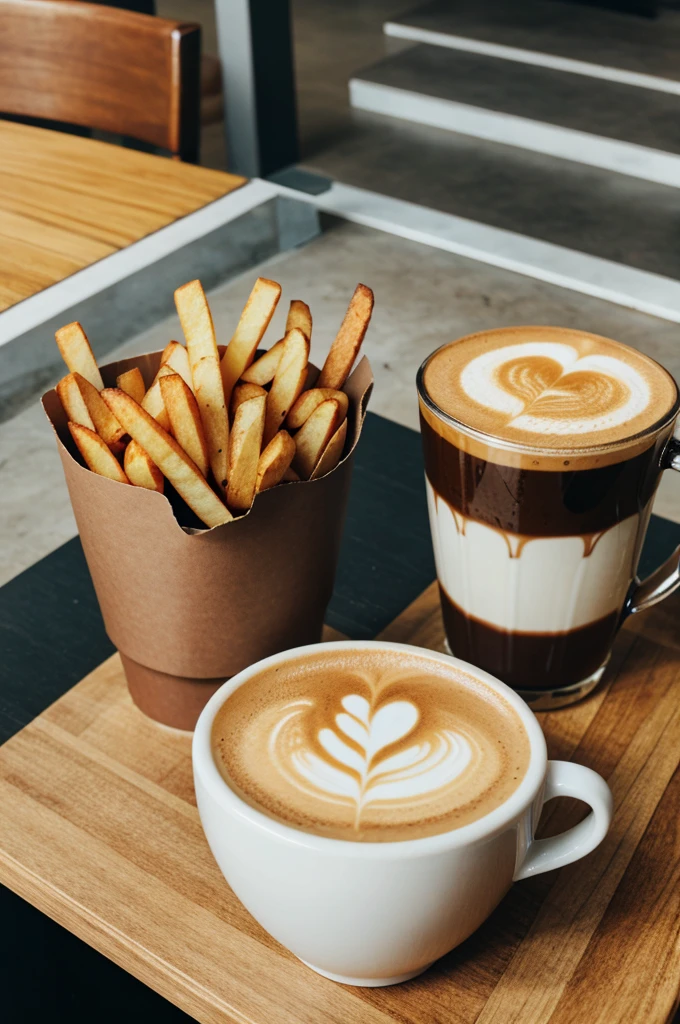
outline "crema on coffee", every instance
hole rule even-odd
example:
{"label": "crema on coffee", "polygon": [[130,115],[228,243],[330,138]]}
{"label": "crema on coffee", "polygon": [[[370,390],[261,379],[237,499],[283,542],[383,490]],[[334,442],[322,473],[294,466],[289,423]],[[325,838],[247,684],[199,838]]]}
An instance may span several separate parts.
{"label": "crema on coffee", "polygon": [[346,650],[319,650],[259,672],[231,694],[216,715],[212,735],[213,757],[227,785],[248,804],[278,821],[317,835],[361,842],[400,841],[451,831],[476,820],[503,804],[521,783],[530,762],[530,740],[518,714],[500,694],[454,665],[413,653],[383,649],[357,650],[348,646]]}
{"label": "crema on coffee", "polygon": [[439,350],[428,362],[424,375],[424,388],[439,409],[471,428],[512,443],[533,447],[565,450],[611,445],[644,432],[670,410],[677,397],[675,383],[663,368],[640,352],[606,338],[582,332],[545,327],[526,327],[495,330],[470,336]]}

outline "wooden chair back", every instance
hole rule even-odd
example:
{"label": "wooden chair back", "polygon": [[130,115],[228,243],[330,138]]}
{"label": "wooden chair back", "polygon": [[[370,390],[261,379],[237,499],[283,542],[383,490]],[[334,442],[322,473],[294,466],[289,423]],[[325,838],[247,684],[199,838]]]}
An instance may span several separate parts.
{"label": "wooden chair back", "polygon": [[59,121],[124,135],[165,149],[178,159],[198,162],[200,131],[200,26],[75,0],[0,0],[0,113]]}

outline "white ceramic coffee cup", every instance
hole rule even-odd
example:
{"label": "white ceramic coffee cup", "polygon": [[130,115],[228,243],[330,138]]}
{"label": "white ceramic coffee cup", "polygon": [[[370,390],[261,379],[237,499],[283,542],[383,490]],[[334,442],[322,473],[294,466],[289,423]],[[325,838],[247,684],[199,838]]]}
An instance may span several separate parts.
{"label": "white ceramic coffee cup", "polygon": [[[314,970],[336,981],[363,986],[384,986],[412,978],[469,936],[491,913],[515,881],[568,864],[590,853],[606,836],[612,816],[612,797],[606,782],[588,767],[561,761],[548,761],[544,736],[532,711],[510,688],[482,671],[455,658],[406,645],[373,641],[348,641],[298,648],[267,658],[233,677],[214,694],[199,718],[193,738],[194,779],[200,817],[211,850],[228,883],[251,914],[274,937]],[[262,670],[317,650],[345,650],[350,647],[358,652],[376,648],[419,655],[454,664],[501,694],[517,711],[529,737],[531,749],[528,771],[519,786],[502,805],[470,824],[445,833],[407,841],[371,843],[345,841],[305,833],[274,820],[245,803],[226,784],[215,765],[211,749],[211,731],[217,711],[233,691]],[[537,841],[533,838],[544,802],[556,796],[574,797],[589,804],[592,812],[576,826],[556,837]]]}

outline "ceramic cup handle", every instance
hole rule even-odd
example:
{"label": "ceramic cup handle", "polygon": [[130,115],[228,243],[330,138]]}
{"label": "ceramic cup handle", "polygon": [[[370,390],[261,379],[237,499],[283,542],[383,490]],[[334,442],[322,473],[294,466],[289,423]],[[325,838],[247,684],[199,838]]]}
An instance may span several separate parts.
{"label": "ceramic cup handle", "polygon": [[[664,564],[644,580],[635,579],[624,608],[623,618],[630,614],[634,614],[656,604],[674,592],[680,585],[680,546],[678,546]],[[664,454],[663,467],[680,471],[680,439],[672,438]]]}
{"label": "ceramic cup handle", "polygon": [[585,856],[600,844],[609,829],[613,811],[613,801],[611,791],[602,777],[585,766],[562,761],[549,761],[543,799],[543,804],[555,797],[574,797],[590,805],[591,811],[585,819],[571,829],[554,837],[541,840],[532,840],[522,862],[515,871],[514,880],[522,879],[564,866]]}

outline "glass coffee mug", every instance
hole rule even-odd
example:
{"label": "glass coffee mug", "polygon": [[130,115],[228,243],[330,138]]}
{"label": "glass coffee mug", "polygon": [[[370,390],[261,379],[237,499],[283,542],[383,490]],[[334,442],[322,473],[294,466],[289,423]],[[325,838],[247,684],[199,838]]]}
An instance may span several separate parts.
{"label": "glass coffee mug", "polygon": [[535,326],[499,329],[468,336],[437,349],[421,366],[417,378],[430,520],[446,636],[451,652],[505,681],[535,709],[555,708],[574,702],[592,691],[602,677],[616,633],[627,616],[661,601],[680,585],[680,548],[649,578],[640,582],[635,573],[660,477],[665,468],[680,469],[680,442],[672,437],[680,405],[677,384],[662,366],[628,346],[579,331]]}

